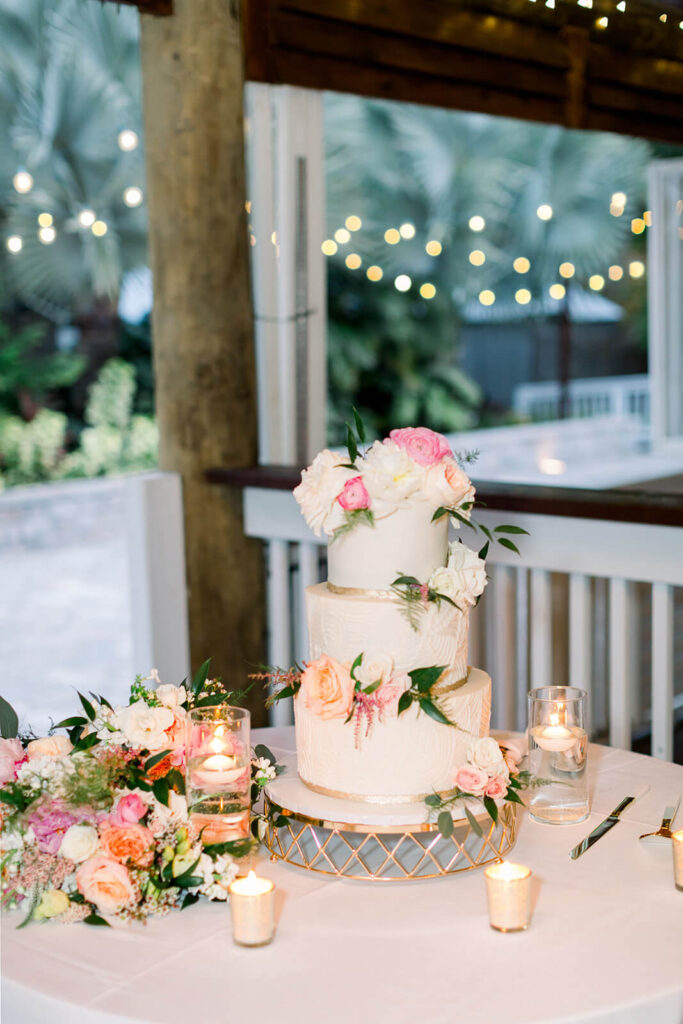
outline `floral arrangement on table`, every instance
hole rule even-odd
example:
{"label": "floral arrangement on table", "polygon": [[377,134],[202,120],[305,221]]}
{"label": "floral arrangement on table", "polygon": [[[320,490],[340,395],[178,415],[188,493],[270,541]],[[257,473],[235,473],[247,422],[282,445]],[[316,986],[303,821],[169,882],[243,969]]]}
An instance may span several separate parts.
{"label": "floral arrangement on table", "polygon": [[[186,724],[191,709],[238,702],[246,691],[228,692],[219,679],[208,679],[209,661],[198,672],[191,686],[163,684],[154,669],[149,678],[136,677],[127,706],[113,707],[103,696],[78,694],[83,712],[58,724],[44,737],[18,737],[18,717],[9,704],[0,697],[0,902],[3,909],[20,908],[25,911],[24,921],[53,919],[104,926],[107,916],[134,921],[189,906],[203,896],[213,900],[226,900],[228,887],[238,873],[240,863],[257,845],[248,833],[227,840],[193,824],[184,794]],[[251,799],[282,769],[266,747],[256,746],[251,763]],[[254,834],[264,831],[259,813],[251,821]]]}
{"label": "floral arrangement on table", "polygon": [[385,714],[398,715],[404,712],[415,702],[422,711],[441,724],[457,727],[456,723],[450,721],[439,707],[434,690],[445,670],[445,666],[428,666],[405,672],[396,671],[392,657],[384,652],[360,653],[351,664],[345,664],[326,654],[302,666],[296,665],[288,670],[266,668],[263,672],[252,674],[250,678],[263,680],[273,689],[266,703],[268,707],[277,701],[291,697],[302,698],[308,710],[324,719],[340,719],[354,724],[356,748],[360,747],[363,725],[365,723],[365,737],[369,735],[376,720],[383,721]]}
{"label": "floral arrangement on table", "polygon": [[453,775],[454,789],[445,794],[431,794],[424,799],[429,811],[429,820],[436,820],[438,829],[444,838],[450,837],[454,830],[452,811],[457,805],[463,809],[472,830],[479,836],[483,835],[482,828],[473,811],[480,807],[497,825],[499,814],[499,809],[505,802],[523,804],[519,793],[530,785],[530,776],[528,772],[520,771],[518,767],[523,755],[522,747],[511,741],[507,744],[499,744],[494,737],[483,737],[473,741],[468,750],[466,762],[455,769]]}
{"label": "floral arrangement on table", "polygon": [[[498,535],[526,533],[520,527],[500,525],[492,531],[471,519],[475,503],[475,488],[460,463],[469,463],[477,457],[475,453],[456,456],[444,435],[424,427],[409,427],[392,430],[388,438],[376,441],[363,451],[367,433],[361,418],[354,408],[354,427],[347,423],[347,456],[327,449],[322,450],[302,474],[302,480],[293,493],[308,524],[318,537],[323,531],[333,541],[361,525],[374,526],[376,520],[399,508],[421,503],[433,509],[433,522],[448,514],[456,528],[462,524],[482,531],[487,540],[477,556],[483,561],[493,540],[518,553],[516,546],[508,537]],[[430,590],[439,590],[433,581],[426,581]],[[462,553],[459,557],[464,560],[469,557]]]}

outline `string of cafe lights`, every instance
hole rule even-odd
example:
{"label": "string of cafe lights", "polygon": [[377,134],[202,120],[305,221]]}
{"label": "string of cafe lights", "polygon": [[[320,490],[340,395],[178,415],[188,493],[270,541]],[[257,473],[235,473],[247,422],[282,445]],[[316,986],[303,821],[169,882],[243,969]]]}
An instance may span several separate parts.
{"label": "string of cafe lights", "polygon": [[[78,213],[75,219],[78,226],[85,230],[89,229],[95,237],[100,238],[107,234],[109,224],[103,219],[98,218],[94,210],[84,207]],[[57,232],[53,214],[47,211],[42,211],[37,216],[37,238],[42,245],[51,245],[57,240]],[[30,194],[35,184],[33,176],[25,167],[19,167],[12,179],[13,188],[21,197]],[[118,132],[117,141],[118,147],[125,153],[134,151],[139,146],[139,136],[134,130],[126,128]],[[121,197],[125,205],[130,208],[140,207],[144,200],[143,190],[138,185],[129,185],[124,189]],[[18,255],[24,247],[24,238],[16,233],[7,237],[5,242],[8,252],[13,255]]]}
{"label": "string of cafe lights", "polygon": [[[610,19],[609,15],[602,15],[597,17],[594,23],[594,27],[599,31],[603,31],[609,28],[610,23]],[[614,11],[617,18],[627,12],[627,0],[618,0],[614,5]],[[555,10],[557,5],[557,0],[529,0],[530,3],[544,3],[545,7],[551,10]],[[576,0],[576,6],[581,7],[587,10],[592,10],[594,6],[593,0]],[[670,12],[663,12],[653,16],[657,17],[660,23],[665,24],[669,23],[669,16]],[[683,31],[683,21],[678,21],[678,29]]]}
{"label": "string of cafe lights", "polygon": [[[346,218],[344,227],[337,228],[332,237],[324,240],[321,246],[322,252],[329,257],[337,254],[340,246],[349,244],[353,233],[362,227],[362,219],[354,214]],[[619,264],[611,264],[605,274],[593,273],[588,278],[587,285],[594,292],[603,291],[607,279],[615,284],[623,279],[627,271]],[[393,246],[416,237],[416,228],[407,221],[398,228],[388,228],[384,233],[385,244]],[[625,193],[619,191],[612,194],[610,201],[610,214],[615,217],[623,216],[629,199]],[[636,235],[641,234],[652,224],[651,211],[644,211],[641,217],[634,217],[631,222],[631,232]],[[632,259],[627,266],[628,276],[635,280],[644,277],[646,269],[644,261]],[[559,280],[548,287],[548,296],[558,302],[565,298],[567,286]],[[565,282],[575,277],[576,266],[568,260],[559,263],[558,274]],[[408,274],[401,273],[394,278],[394,287],[401,292],[408,292],[414,283]],[[478,268],[485,265],[487,259],[484,251],[478,248],[469,251],[468,258],[471,265]],[[513,260],[513,270],[521,276],[531,270],[531,261],[522,255]],[[468,219],[468,227],[474,233],[482,233],[486,227],[485,217],[475,214]],[[366,278],[375,283],[384,279],[384,271],[378,264],[372,264],[366,268]],[[555,216],[551,204],[542,203],[535,210],[540,221],[549,222]],[[520,305],[527,305],[534,299],[530,289],[522,287],[515,290],[514,299]],[[424,244],[427,255],[437,257],[443,252],[443,245],[438,239],[430,239]],[[492,306],[496,301],[495,292],[488,287],[479,291],[478,300],[483,306]],[[347,255],[344,262],[348,269],[357,270],[363,266],[362,256],[354,251]],[[426,299],[433,299],[438,291],[432,282],[426,281],[419,288],[419,294]]]}

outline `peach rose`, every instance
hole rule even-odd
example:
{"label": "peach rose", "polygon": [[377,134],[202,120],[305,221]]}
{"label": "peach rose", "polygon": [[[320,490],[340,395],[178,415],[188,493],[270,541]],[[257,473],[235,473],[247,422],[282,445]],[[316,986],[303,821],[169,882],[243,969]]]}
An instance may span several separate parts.
{"label": "peach rose", "polygon": [[346,717],[351,709],[355,685],[350,675],[349,668],[327,655],[322,655],[318,660],[307,665],[301,677],[301,690],[305,699],[306,707],[322,718],[329,719]]}
{"label": "peach rose", "polygon": [[97,854],[81,864],[76,873],[76,880],[78,889],[88,902],[94,903],[103,914],[115,914],[129,902],[135,893],[127,868],[103,854]]}
{"label": "peach rose", "polygon": [[[427,501],[436,506],[457,507],[464,503],[473,502],[475,497],[474,488],[469,478],[453,458],[447,458],[442,461],[429,467],[425,475],[424,491]],[[463,513],[468,517],[468,513]]]}
{"label": "peach rose", "polygon": [[123,827],[112,825],[103,828],[100,835],[100,845],[106,855],[121,863],[130,862],[137,866],[145,866],[150,864],[153,858],[153,851],[154,841],[152,833],[144,826],[137,824],[129,824]]}
{"label": "peach rose", "polygon": [[464,793],[476,796],[483,796],[489,781],[489,778],[486,772],[474,766],[466,765],[457,770],[454,777],[454,783],[456,787]]}
{"label": "peach rose", "polygon": [[41,757],[48,757],[57,759],[66,756],[73,749],[71,743],[67,737],[62,735],[55,735],[53,736],[43,737],[29,742],[26,749],[29,761]]}
{"label": "peach rose", "polygon": [[496,775],[489,779],[488,783],[485,790],[485,795],[494,799],[503,798],[507,792],[508,786],[508,782],[503,775]]}

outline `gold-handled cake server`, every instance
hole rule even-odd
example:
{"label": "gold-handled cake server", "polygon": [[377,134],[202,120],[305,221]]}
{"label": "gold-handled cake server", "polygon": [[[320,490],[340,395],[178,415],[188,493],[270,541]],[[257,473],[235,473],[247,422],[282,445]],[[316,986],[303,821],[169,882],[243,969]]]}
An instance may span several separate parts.
{"label": "gold-handled cake server", "polygon": [[680,795],[675,802],[665,808],[661,825],[656,831],[639,836],[639,839],[651,843],[657,843],[663,841],[670,841],[672,834],[671,825],[675,817],[680,805]]}

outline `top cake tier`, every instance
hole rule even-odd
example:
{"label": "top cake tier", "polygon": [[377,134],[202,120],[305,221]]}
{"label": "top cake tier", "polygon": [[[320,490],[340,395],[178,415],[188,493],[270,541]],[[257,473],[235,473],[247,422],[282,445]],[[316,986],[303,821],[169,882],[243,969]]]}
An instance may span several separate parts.
{"label": "top cake tier", "polygon": [[388,590],[399,575],[410,575],[421,581],[427,581],[435,570],[446,565],[448,544],[448,525],[446,516],[432,523],[433,508],[424,502],[417,503],[396,509],[383,516],[376,516],[373,523],[360,523],[357,527],[330,540],[328,544],[328,582],[335,587]]}

